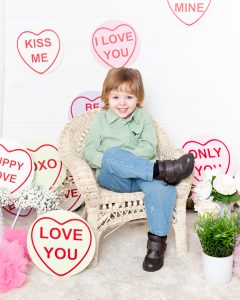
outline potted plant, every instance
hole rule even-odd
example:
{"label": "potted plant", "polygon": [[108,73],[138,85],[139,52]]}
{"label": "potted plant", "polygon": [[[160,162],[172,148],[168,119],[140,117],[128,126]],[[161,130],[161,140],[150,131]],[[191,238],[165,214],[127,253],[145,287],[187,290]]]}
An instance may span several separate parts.
{"label": "potted plant", "polygon": [[200,241],[203,251],[203,271],[205,279],[213,283],[226,283],[230,281],[232,277],[233,261],[233,254],[234,248],[236,244],[236,239],[240,231],[240,214],[236,213],[229,216],[226,210],[223,214],[219,213],[208,213],[198,214],[194,224],[195,229]]}

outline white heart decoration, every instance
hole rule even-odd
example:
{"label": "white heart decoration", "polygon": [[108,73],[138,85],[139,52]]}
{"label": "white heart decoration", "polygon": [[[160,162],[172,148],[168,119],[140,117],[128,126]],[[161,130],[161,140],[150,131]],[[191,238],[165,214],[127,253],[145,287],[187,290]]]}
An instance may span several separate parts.
{"label": "white heart decoration", "polygon": [[201,19],[208,9],[211,2],[211,0],[200,0],[202,1],[194,0],[187,0],[183,1],[175,0],[167,0],[169,6],[174,15],[183,23],[188,26],[190,26],[194,24]]}
{"label": "white heart decoration", "polygon": [[74,213],[62,210],[57,210],[46,213],[38,218],[32,225],[28,233],[27,245],[29,253],[34,263],[45,272],[58,277],[69,276],[73,275],[81,271],[88,266],[92,259],[95,251],[95,239],[92,231],[86,221],[76,214]]}
{"label": "white heart decoration", "polygon": [[31,69],[39,74],[43,74],[47,72],[55,63],[59,55],[60,50],[61,46],[60,39],[57,33],[50,29],[46,29],[37,34],[33,32],[29,31],[25,31],[21,33],[18,37],[17,42],[17,49],[20,56],[27,66]]}
{"label": "white heart decoration", "polygon": [[23,146],[16,143],[14,141],[2,139],[0,142],[0,186],[6,188],[13,194],[16,192],[18,192],[26,186],[30,184],[33,178],[33,164],[32,159],[30,155],[27,150]]}

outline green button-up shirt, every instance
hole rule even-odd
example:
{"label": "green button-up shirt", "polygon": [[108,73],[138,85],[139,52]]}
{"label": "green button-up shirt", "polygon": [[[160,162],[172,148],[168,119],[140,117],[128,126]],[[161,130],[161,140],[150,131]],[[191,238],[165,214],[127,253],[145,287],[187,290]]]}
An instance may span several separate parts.
{"label": "green button-up shirt", "polygon": [[150,160],[156,159],[156,155],[157,137],[153,121],[151,115],[144,111],[142,108],[136,107],[130,118],[124,119],[116,115],[110,110],[100,112],[97,116],[88,134],[86,143],[83,149],[83,157],[91,167],[97,169],[97,176],[99,175],[101,168],[103,154],[106,149],[113,147],[120,147],[125,150],[129,151],[137,156],[146,158]]}

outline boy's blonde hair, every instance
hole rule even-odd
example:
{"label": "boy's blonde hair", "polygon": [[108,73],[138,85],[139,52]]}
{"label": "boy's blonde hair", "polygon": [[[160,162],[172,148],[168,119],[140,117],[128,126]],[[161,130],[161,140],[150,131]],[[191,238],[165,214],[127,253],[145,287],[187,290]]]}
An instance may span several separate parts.
{"label": "boy's blonde hair", "polygon": [[108,109],[109,107],[109,95],[112,90],[119,90],[119,85],[124,85],[126,92],[131,94],[135,96],[138,100],[137,105],[138,107],[142,107],[142,105],[144,97],[144,90],[142,78],[140,72],[136,69],[129,68],[125,68],[121,67],[123,68],[113,68],[109,70],[103,84],[103,88],[101,97],[104,104],[103,109]]}

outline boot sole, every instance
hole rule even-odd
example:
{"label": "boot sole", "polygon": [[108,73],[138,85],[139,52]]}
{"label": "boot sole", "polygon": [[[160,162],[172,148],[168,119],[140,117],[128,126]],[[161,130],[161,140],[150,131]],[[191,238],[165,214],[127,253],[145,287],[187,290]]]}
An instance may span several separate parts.
{"label": "boot sole", "polygon": [[160,270],[163,266],[164,263],[162,261],[162,263],[158,268],[154,269],[149,269],[144,266],[144,263],[143,266],[143,270],[144,270],[148,272],[154,272]]}

